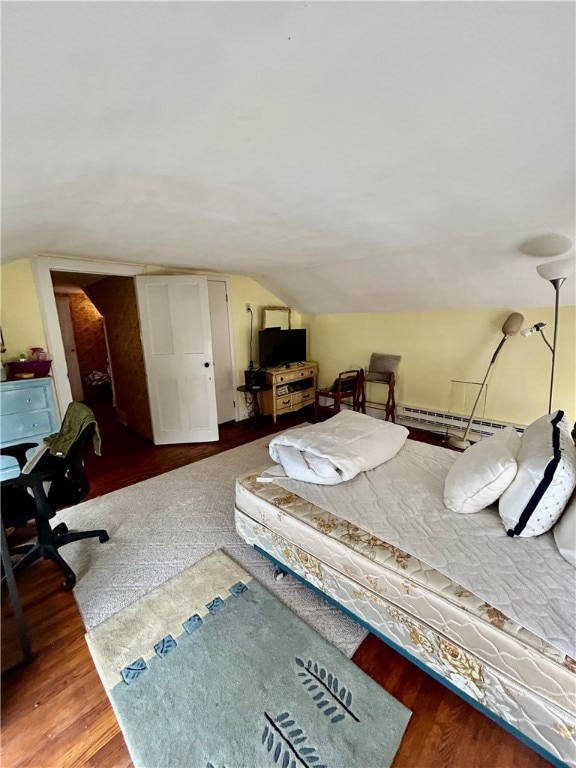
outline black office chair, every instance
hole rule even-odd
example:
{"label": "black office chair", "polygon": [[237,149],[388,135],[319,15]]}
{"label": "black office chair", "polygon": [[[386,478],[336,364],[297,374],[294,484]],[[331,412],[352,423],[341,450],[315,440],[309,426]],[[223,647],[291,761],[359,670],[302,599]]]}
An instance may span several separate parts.
{"label": "black office chair", "polygon": [[[104,529],[70,533],[64,522],[52,529],[50,522],[58,510],[78,503],[87,496],[90,486],[83,464],[83,456],[87,446],[97,434],[97,426],[91,410],[79,403],[72,403],[67,410],[60,432],[54,438],[59,439],[65,438],[66,450],[55,456],[46,447],[40,455],[27,462],[26,452],[36,445],[32,443],[9,446],[0,450],[0,454],[12,456],[17,459],[21,471],[18,477],[2,481],[0,485],[2,522],[5,528],[26,526],[30,520],[36,521],[37,537],[35,542],[9,548],[11,557],[22,556],[15,566],[17,570],[30,564],[40,558],[49,559],[56,563],[64,573],[63,590],[70,591],[76,582],[75,574],[57,550],[66,544],[83,539],[97,537],[102,544],[110,538]],[[71,421],[70,414],[76,414],[82,413],[82,421]],[[77,434],[72,434],[77,424]]]}

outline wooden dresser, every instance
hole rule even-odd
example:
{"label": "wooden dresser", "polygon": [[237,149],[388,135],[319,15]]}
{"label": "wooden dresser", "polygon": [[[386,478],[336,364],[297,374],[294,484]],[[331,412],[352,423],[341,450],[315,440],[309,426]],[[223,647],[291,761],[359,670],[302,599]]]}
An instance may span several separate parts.
{"label": "wooden dresser", "polygon": [[[59,426],[51,376],[21,380],[7,381],[0,383],[0,447],[28,442],[42,444],[43,438],[58,431]],[[9,469],[14,466],[15,459],[8,457],[0,457],[0,480],[15,474]]]}
{"label": "wooden dresser", "polygon": [[303,363],[294,363],[281,367],[266,369],[266,382],[272,389],[260,393],[260,410],[263,415],[272,415],[275,424],[278,415],[298,410],[308,405],[314,405],[317,382],[318,365],[314,362],[307,362]]}

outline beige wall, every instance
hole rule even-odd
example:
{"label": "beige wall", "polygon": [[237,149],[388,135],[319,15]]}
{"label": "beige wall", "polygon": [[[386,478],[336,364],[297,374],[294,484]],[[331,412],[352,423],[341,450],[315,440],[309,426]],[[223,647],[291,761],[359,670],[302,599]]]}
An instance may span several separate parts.
{"label": "beige wall", "polygon": [[[319,363],[321,385],[330,383],[340,370],[367,366],[372,352],[403,355],[398,374],[397,403],[432,409],[448,410],[451,404],[451,380],[482,381],[493,353],[502,337],[500,327],[513,309],[494,309],[403,313],[377,313],[337,315],[304,315],[302,324],[310,330],[310,357]],[[509,339],[501,350],[490,376],[485,414],[488,418],[526,424],[547,412],[551,363],[551,353],[537,333],[527,337],[517,335]],[[560,310],[556,367],[554,407],[562,407],[572,423],[576,417],[575,383],[576,379],[576,307],[567,307]],[[547,323],[547,338],[552,341],[553,308],[515,309],[525,315],[525,327],[540,321]]]}
{"label": "beige wall", "polygon": [[[547,337],[552,340],[553,308],[514,308],[403,313],[365,313],[338,315],[293,315],[293,327],[307,327],[309,334],[309,357],[320,364],[320,384],[329,383],[341,369],[367,366],[371,352],[382,352],[402,355],[398,378],[398,403],[447,411],[450,406],[450,383],[452,379],[481,381],[501,336],[500,327],[512,310],[523,312],[526,327],[538,321],[547,322]],[[534,334],[526,338],[519,336],[512,337],[504,346],[491,374],[486,407],[486,417],[524,424],[547,412],[551,355],[541,338]],[[7,357],[34,345],[46,346],[31,268],[28,260],[2,265],[2,297],[1,318],[8,348]],[[229,281],[237,382],[241,383],[249,358],[249,318],[244,305],[251,302],[254,313],[254,358],[257,357],[257,330],[260,326],[261,308],[268,304],[281,304],[276,297],[249,277],[230,275]],[[560,309],[554,406],[565,409],[571,422],[576,419],[575,383],[576,379],[576,307],[565,307]]]}
{"label": "beige wall", "polygon": [[46,349],[46,340],[30,260],[21,260],[2,265],[0,271],[1,288],[0,317],[6,348],[6,352],[3,356],[4,361],[16,356],[22,352],[29,354],[30,348],[34,346],[40,346]]}
{"label": "beige wall", "polygon": [[[242,384],[244,380],[243,373],[251,359],[256,363],[258,359],[258,332],[261,326],[263,306],[281,306],[282,302],[253,279],[243,276],[233,275],[228,277],[231,296],[231,313],[235,354],[236,377],[238,384]],[[250,314],[246,309],[246,303],[250,303],[254,318],[252,340],[252,357],[250,357]],[[301,316],[298,312],[292,311],[291,316],[291,324],[293,328],[301,327]]]}

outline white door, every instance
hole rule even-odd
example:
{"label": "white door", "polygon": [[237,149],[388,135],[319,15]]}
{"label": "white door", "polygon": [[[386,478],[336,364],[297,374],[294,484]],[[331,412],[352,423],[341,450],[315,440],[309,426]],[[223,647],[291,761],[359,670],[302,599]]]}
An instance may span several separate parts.
{"label": "white door", "polygon": [[223,280],[208,278],[208,285],[214,370],[217,405],[218,423],[220,424],[235,420],[235,404],[234,372],[232,362],[229,318],[228,314],[227,283]]}
{"label": "white door", "polygon": [[154,444],[218,441],[218,431],[207,278],[202,276],[139,276],[135,278],[137,299],[150,404]]}
{"label": "white door", "polygon": [[68,377],[73,400],[80,402],[84,400],[84,395],[72,323],[70,311],[69,296],[57,295],[55,298],[61,332]]}

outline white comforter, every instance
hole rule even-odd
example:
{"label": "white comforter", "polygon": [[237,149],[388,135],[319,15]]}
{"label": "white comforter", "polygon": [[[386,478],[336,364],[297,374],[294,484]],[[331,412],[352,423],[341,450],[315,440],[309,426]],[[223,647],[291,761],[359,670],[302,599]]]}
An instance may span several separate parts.
{"label": "white comforter", "polygon": [[404,427],[352,411],[342,411],[325,422],[292,429],[276,436],[270,441],[269,450],[271,458],[283,468],[281,474],[297,480],[324,485],[334,485],[351,479],[361,472],[370,470],[395,456],[407,439],[408,430]]}

